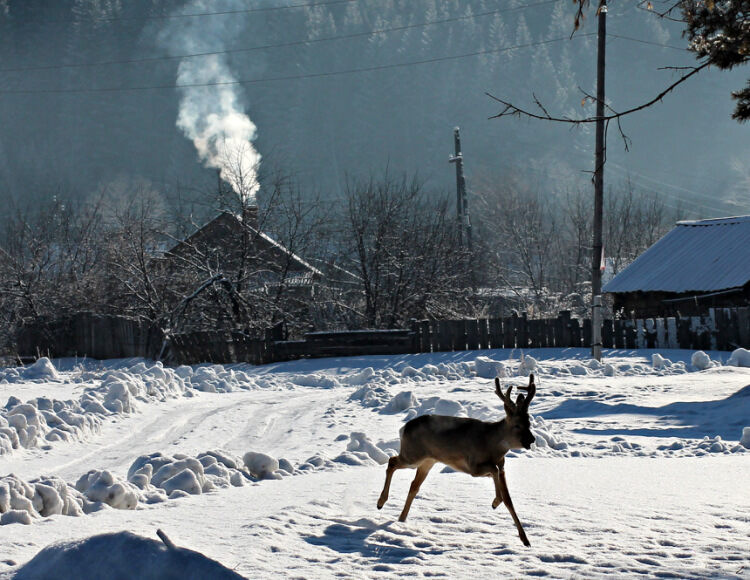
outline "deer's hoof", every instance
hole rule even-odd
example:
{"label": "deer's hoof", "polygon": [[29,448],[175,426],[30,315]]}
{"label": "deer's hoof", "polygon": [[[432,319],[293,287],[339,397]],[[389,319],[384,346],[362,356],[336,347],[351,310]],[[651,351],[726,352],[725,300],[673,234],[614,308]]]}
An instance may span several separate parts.
{"label": "deer's hoof", "polygon": [[496,509],[500,504],[502,500],[497,498],[492,502],[492,509]]}

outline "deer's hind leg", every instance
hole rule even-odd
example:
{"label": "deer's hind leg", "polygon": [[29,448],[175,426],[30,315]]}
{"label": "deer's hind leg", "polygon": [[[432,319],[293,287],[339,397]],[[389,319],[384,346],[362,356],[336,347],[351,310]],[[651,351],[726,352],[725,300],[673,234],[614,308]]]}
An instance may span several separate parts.
{"label": "deer's hind leg", "polygon": [[417,494],[422,484],[433,465],[436,462],[432,460],[427,460],[418,466],[416,474],[411,486],[403,509],[399,517],[399,521],[404,522],[407,517],[413,500]]}
{"label": "deer's hind leg", "polygon": [[377,508],[381,509],[388,499],[390,486],[392,477],[395,470],[408,467],[408,465],[399,455],[390,458],[388,462],[384,487],[377,503]]}

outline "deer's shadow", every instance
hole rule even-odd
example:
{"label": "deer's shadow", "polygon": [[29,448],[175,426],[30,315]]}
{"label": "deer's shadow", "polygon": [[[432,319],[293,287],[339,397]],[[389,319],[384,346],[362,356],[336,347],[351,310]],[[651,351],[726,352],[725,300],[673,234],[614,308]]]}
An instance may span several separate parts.
{"label": "deer's shadow", "polygon": [[352,521],[342,520],[335,521],[326,527],[320,535],[311,535],[303,539],[308,543],[317,546],[323,546],[343,554],[357,553],[366,558],[376,559],[383,563],[392,564],[398,564],[409,558],[423,559],[427,554],[445,552],[438,546],[427,546],[422,543],[418,546],[413,545],[409,536],[398,530],[394,522],[378,524],[366,518]]}

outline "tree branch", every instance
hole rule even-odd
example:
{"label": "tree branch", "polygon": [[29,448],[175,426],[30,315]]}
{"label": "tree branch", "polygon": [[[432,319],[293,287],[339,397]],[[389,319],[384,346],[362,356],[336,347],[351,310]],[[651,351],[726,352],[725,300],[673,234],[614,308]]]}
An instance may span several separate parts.
{"label": "tree branch", "polygon": [[[550,115],[540,104],[538,100],[534,97],[537,106],[542,110],[541,114],[518,107],[512,103],[499,98],[489,93],[484,94],[503,105],[504,109],[499,113],[488,118],[493,119],[509,116],[518,116],[541,120],[577,125],[596,122],[599,118],[594,116],[577,119],[569,117],[559,117]],[[602,117],[604,121],[618,120],[623,117],[650,107],[660,101],[678,86],[711,64],[708,60],[695,67],[691,67],[690,71],[671,84],[650,100],[640,105],[621,112],[615,112],[611,107],[606,106],[613,113]],[[585,98],[596,101],[595,97],[588,95]]]}

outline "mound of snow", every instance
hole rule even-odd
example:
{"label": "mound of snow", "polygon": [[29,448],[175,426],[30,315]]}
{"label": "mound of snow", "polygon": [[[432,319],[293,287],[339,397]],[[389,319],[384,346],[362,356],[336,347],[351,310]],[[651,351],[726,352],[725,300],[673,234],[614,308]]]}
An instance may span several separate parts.
{"label": "mound of snow", "polygon": [[506,370],[504,365],[502,362],[493,360],[488,357],[480,356],[475,359],[474,363],[476,375],[481,378],[492,379],[496,377],[500,377],[502,378],[506,376]]}
{"label": "mound of snow", "polygon": [[535,449],[541,449],[548,448],[557,451],[564,451],[568,449],[568,444],[562,438],[560,434],[554,433],[551,424],[547,422],[541,417],[530,416],[532,431],[535,437]]}
{"label": "mound of snow", "polygon": [[14,578],[18,580],[34,579],[39,580],[65,578],[138,578],[144,580],[151,580],[175,578],[210,578],[218,580],[241,580],[243,577],[199,552],[177,547],[170,542],[166,545],[159,541],[138,536],[130,532],[118,532],[94,536],[84,539],[70,540],[50,545],[42,550],[26,564],[18,570]]}
{"label": "mound of snow", "polygon": [[352,432],[350,435],[350,441],[347,446],[347,451],[364,453],[379,464],[384,464],[389,460],[389,456],[377,446],[362,432]]}
{"label": "mound of snow", "polygon": [[466,412],[462,404],[458,402],[441,398],[435,403],[434,412],[439,415],[461,416],[465,416]]}
{"label": "mound of snow", "polygon": [[711,367],[711,359],[704,351],[700,350],[693,353],[691,357],[691,365],[699,370],[705,370]]}
{"label": "mound of snow", "polygon": [[750,367],[750,351],[743,348],[739,348],[732,352],[732,353],[726,364],[731,366],[744,367]]}
{"label": "mound of snow", "polygon": [[348,401],[359,401],[365,407],[381,407],[385,406],[391,397],[387,389],[384,386],[367,384],[358,389],[348,397]]}
{"label": "mound of snow", "polygon": [[657,352],[652,355],[652,365],[654,369],[663,369],[671,366],[672,364],[670,360],[665,358]]}
{"label": "mound of snow", "polygon": [[35,519],[58,514],[63,515],[78,516],[90,510],[91,506],[84,496],[61,479],[54,477],[45,477],[29,482],[23,480],[12,474],[0,478],[0,513],[4,514],[0,520],[0,525],[15,523],[31,524]]}
{"label": "mound of snow", "polygon": [[27,367],[24,367],[20,374],[23,379],[30,380],[56,380],[60,377],[49,358],[41,357],[35,362]]}
{"label": "mound of snow", "polygon": [[278,460],[266,454],[250,451],[243,456],[244,463],[250,473],[255,477],[259,479],[276,479],[281,476],[276,473],[280,467]]}
{"label": "mound of snow", "polygon": [[172,456],[155,453],[138,457],[129,468],[127,476],[128,481],[146,493],[146,500],[151,502],[164,500],[163,493],[170,497],[176,492],[194,495],[210,491],[215,488],[238,487],[243,486],[249,477],[241,459],[221,450],[213,450],[202,453],[195,457],[179,454]]}
{"label": "mound of snow", "polygon": [[[459,402],[434,396],[423,400],[421,404],[414,414],[414,416],[419,416],[429,414],[456,416],[467,416],[466,410],[463,405]],[[406,417],[410,419],[411,417]]]}
{"label": "mound of snow", "polygon": [[421,376],[421,372],[413,367],[411,366],[405,366],[401,371],[402,376],[412,378],[416,377]]}
{"label": "mound of snow", "polygon": [[323,388],[327,389],[339,387],[340,383],[337,379],[321,374],[314,374],[300,375],[292,377],[291,382],[299,386],[310,387]]}
{"label": "mound of snow", "polygon": [[139,490],[129,482],[117,480],[108,470],[92,470],[80,477],[76,484],[76,489],[92,502],[102,503],[117,509],[136,509],[138,502]]}
{"label": "mound of snow", "polygon": [[585,376],[589,374],[589,369],[581,364],[573,364],[568,369],[571,374],[575,376]]}
{"label": "mound of snow", "polygon": [[403,391],[394,396],[385,406],[381,411],[381,413],[388,414],[395,414],[417,406],[419,402],[415,395],[410,391]]}
{"label": "mound of snow", "polygon": [[519,375],[526,375],[532,372],[537,371],[538,367],[538,361],[534,357],[527,355],[522,356],[520,365],[517,371]]}
{"label": "mound of snow", "polygon": [[371,367],[366,367],[360,371],[344,377],[341,380],[342,383],[354,386],[358,386],[363,385],[369,381],[375,374],[375,370]]}
{"label": "mound of snow", "polygon": [[741,445],[746,448],[750,449],[750,426],[748,427],[744,427],[742,432],[742,436],[740,440],[740,445]]}

